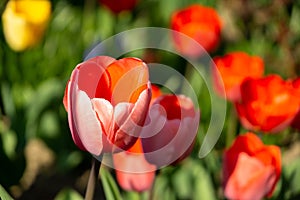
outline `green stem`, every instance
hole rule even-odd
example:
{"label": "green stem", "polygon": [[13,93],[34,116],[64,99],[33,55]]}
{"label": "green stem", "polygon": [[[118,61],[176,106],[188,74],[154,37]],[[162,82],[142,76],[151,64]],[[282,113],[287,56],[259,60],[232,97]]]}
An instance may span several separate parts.
{"label": "green stem", "polygon": [[228,122],[228,126],[226,136],[226,147],[229,147],[232,143],[232,142],[236,136],[238,130],[237,125],[238,127],[238,121],[237,116],[236,114],[234,105],[230,105],[229,117]]}
{"label": "green stem", "polygon": [[99,172],[101,164],[101,162],[97,160],[93,157],[92,161],[92,165],[90,173],[88,182],[85,196],[85,200],[92,200],[94,196],[94,194],[96,182],[98,180]]}
{"label": "green stem", "polygon": [[150,200],[154,200],[154,193],[155,179],[154,181],[148,195],[148,199]]}

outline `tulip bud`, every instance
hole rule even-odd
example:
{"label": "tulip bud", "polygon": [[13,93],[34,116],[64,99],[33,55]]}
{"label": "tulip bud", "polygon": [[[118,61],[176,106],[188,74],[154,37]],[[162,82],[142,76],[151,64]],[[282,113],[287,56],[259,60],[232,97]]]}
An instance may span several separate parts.
{"label": "tulip bud", "polygon": [[13,50],[18,51],[22,51],[29,48],[34,46],[39,43],[44,34],[46,28],[50,17],[51,11],[51,2],[47,0],[10,0],[7,5],[2,16],[3,27],[4,33],[5,38],[8,44]]}
{"label": "tulip bud", "polygon": [[231,147],[224,152],[223,172],[224,190],[224,194],[228,199],[241,200],[248,199],[255,200],[259,200],[266,196],[270,197],[272,194],[280,176],[281,170],[281,158],[280,149],[276,146],[272,145],[268,146],[263,144],[261,140],[253,133],[246,133],[246,134],[238,136]]}
{"label": "tulip bud", "polygon": [[[195,4],[181,10],[176,11],[173,15],[171,21],[171,29],[179,32],[184,34],[193,39],[201,45],[206,51],[210,52],[214,50],[218,45],[220,39],[221,29],[221,22],[220,18],[217,13],[213,8],[207,7],[200,5]],[[200,56],[202,53],[202,49],[197,47],[191,40],[182,37],[178,34],[174,33],[173,36],[175,47],[182,53],[189,56],[194,57]]]}
{"label": "tulip bud", "polygon": [[285,81],[280,77],[276,75],[270,75],[263,78],[256,79],[250,78],[244,81],[241,86],[241,101],[236,103],[236,108],[241,122],[244,127],[250,130],[268,132],[272,132],[272,133],[281,131],[291,124],[291,123],[299,109],[299,100],[295,91],[295,88],[293,87],[291,82]]}
{"label": "tulip bud", "polygon": [[213,71],[213,75],[214,85],[217,92],[222,95],[223,89],[223,84],[226,94],[226,98],[231,101],[236,101],[240,100],[241,96],[240,91],[240,86],[245,79],[250,77],[255,78],[259,78],[263,76],[264,70],[264,65],[263,61],[260,57],[256,56],[251,56],[243,52],[233,52],[221,57],[214,57],[213,61],[216,66]]}

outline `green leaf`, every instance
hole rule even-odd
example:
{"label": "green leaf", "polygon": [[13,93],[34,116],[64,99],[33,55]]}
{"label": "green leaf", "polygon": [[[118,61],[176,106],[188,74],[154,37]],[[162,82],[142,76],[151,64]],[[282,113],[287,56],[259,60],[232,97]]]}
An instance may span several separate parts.
{"label": "green leaf", "polygon": [[133,200],[140,200],[140,197],[138,192],[130,191],[128,192],[124,192],[124,199]]}
{"label": "green leaf", "polygon": [[287,165],[283,166],[283,175],[288,181],[288,186],[285,191],[286,193],[286,198],[292,198],[292,197],[300,194],[300,183],[299,185],[300,179],[300,158],[298,158],[290,162]]}
{"label": "green leaf", "polygon": [[83,198],[78,192],[74,190],[69,188],[64,188],[66,189],[61,190],[55,198],[55,200],[82,200]]}
{"label": "green leaf", "polygon": [[0,186],[0,199],[3,200],[13,200],[13,199],[1,185]]}
{"label": "green leaf", "polygon": [[63,99],[62,98],[63,94],[63,87],[61,83],[62,82],[57,79],[50,79],[41,83],[33,97],[33,98],[31,102],[28,106],[27,115],[28,122],[27,123],[27,128],[26,133],[28,138],[35,136],[34,134],[37,132],[38,125],[40,120],[41,113],[48,107],[56,100],[59,98]]}
{"label": "green leaf", "polygon": [[107,200],[122,200],[122,198],[120,192],[116,183],[114,179],[111,175],[109,171],[105,168],[103,166],[100,170],[100,174],[103,187],[105,195]]}
{"label": "green leaf", "polygon": [[290,24],[289,24],[292,31],[296,33],[296,34],[300,34],[300,22],[299,24],[300,18],[300,9],[295,6],[294,6],[292,11],[292,15],[290,20]]}
{"label": "green leaf", "polygon": [[172,182],[174,189],[178,195],[179,198],[182,199],[188,199],[192,193],[193,187],[193,181],[190,173],[186,173],[188,172],[185,170],[178,170],[172,177]]}
{"label": "green leaf", "polygon": [[12,95],[12,91],[8,84],[6,83],[2,83],[1,86],[1,94],[3,102],[4,109],[8,116],[13,117],[15,113],[15,107]]}
{"label": "green leaf", "polygon": [[195,184],[193,189],[194,193],[193,195],[193,199],[197,199],[214,200],[216,199],[216,195],[215,197],[216,192],[213,187],[211,179],[208,172],[200,165],[196,165],[198,166],[193,167],[193,171],[195,178]]}
{"label": "green leaf", "polygon": [[16,152],[15,151],[17,144],[17,137],[15,132],[11,130],[9,130],[1,134],[0,135],[2,137],[3,143],[3,148],[7,157],[11,159],[15,156]]}

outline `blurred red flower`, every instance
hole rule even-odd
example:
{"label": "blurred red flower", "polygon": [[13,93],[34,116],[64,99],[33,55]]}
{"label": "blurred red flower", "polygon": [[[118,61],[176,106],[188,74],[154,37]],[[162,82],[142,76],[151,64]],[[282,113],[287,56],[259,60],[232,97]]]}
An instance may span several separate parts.
{"label": "blurred red flower", "polygon": [[289,126],[298,111],[299,107],[299,100],[296,91],[291,82],[283,80],[280,76],[276,75],[270,75],[263,78],[256,79],[250,78],[244,81],[241,86],[241,101],[236,103],[236,108],[241,122],[244,127],[250,130],[260,131],[267,132],[278,132],[284,129]]}
{"label": "blurred red flower", "polygon": [[143,148],[146,158],[149,163],[155,164],[158,168],[164,166],[177,163],[182,160],[190,154],[192,150],[198,127],[200,114],[198,110],[195,108],[191,99],[183,95],[162,95],[155,99],[149,110],[149,114],[146,120],[145,126],[143,127],[141,135]]}
{"label": "blurred red flower", "polygon": [[281,155],[279,147],[272,145],[268,146],[263,144],[261,140],[254,134],[249,132],[236,138],[232,146],[224,152],[223,170],[224,194],[228,199],[241,200],[249,199],[253,200],[257,200],[261,199],[265,196],[271,196],[281,173]]}
{"label": "blurred red flower", "polygon": [[106,56],[98,56],[84,62],[76,66],[67,85],[63,102],[68,113],[69,126],[75,143],[80,149],[85,150],[95,155],[99,155],[103,152],[118,151],[119,148],[126,150],[134,144],[139,136],[141,127],[145,120],[151,97],[148,69],[145,63],[138,59],[134,58],[124,58],[119,60]]}
{"label": "blurred red flower", "polygon": [[219,94],[224,95],[223,91],[223,87],[224,87],[227,99],[231,101],[236,101],[240,100],[241,96],[240,91],[240,86],[245,79],[250,77],[255,78],[259,78],[263,76],[264,70],[264,65],[263,61],[260,57],[256,56],[251,56],[243,52],[233,52],[229,53],[222,57],[215,57],[213,60],[215,67],[213,67],[213,75],[214,85],[216,90]]}
{"label": "blurred red flower", "polygon": [[127,151],[124,151],[119,153],[113,154],[113,160],[115,168],[116,173],[116,177],[119,184],[124,190],[142,192],[151,189],[155,178],[155,172],[156,168],[155,165],[149,164],[146,160],[142,148],[141,139],[138,139],[136,143]]}
{"label": "blurred red flower", "polygon": [[[176,31],[180,32],[188,36],[193,39],[201,45],[206,51],[210,52],[214,50],[217,46],[219,42],[220,38],[221,30],[221,22],[220,18],[217,13],[213,8],[207,7],[200,5],[192,5],[188,7],[181,10],[176,11],[173,15],[171,21],[171,28]],[[186,55],[195,57],[200,55],[204,51],[198,48],[192,41],[176,33],[172,35],[177,49],[181,52]]]}
{"label": "blurred red flower", "polygon": [[136,5],[138,1],[139,0],[100,0],[98,1],[114,13],[118,14],[119,13],[123,11],[130,10],[132,10]]}

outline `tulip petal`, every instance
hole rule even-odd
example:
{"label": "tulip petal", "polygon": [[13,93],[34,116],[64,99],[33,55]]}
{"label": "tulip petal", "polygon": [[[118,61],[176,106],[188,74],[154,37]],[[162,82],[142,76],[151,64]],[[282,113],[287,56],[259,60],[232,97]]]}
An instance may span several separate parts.
{"label": "tulip petal", "polygon": [[63,104],[66,111],[68,112],[68,95],[70,82],[69,80],[67,84],[66,85],[66,86],[63,98]]}
{"label": "tulip petal", "polygon": [[136,103],[135,104],[127,103],[120,103],[116,106],[115,111],[115,119],[116,127],[120,128],[116,131],[115,136],[114,143],[118,144],[119,148],[121,146],[126,148],[127,147],[132,145],[136,140],[135,138],[139,137],[140,134],[145,120],[147,111],[150,103],[151,97],[150,87],[150,83],[149,82],[148,87],[148,88],[141,93]]}
{"label": "tulip petal", "polygon": [[243,152],[240,152],[238,160],[235,169],[233,173],[230,177],[226,185],[225,190],[225,196],[230,199],[244,199],[259,200],[263,198],[268,192],[272,187],[276,177],[275,170],[273,166],[265,166],[262,162],[255,158],[250,156]]}
{"label": "tulip petal", "polygon": [[[76,66],[79,71],[78,82],[78,86],[80,90],[84,91],[91,99],[97,97],[99,97],[97,93],[99,92],[98,89],[98,85],[101,79],[101,85],[108,85],[110,84],[108,78],[103,78],[107,76],[105,72],[106,67],[116,59],[106,56],[98,56],[96,57],[91,59]],[[104,90],[100,92],[104,93],[109,91]]]}
{"label": "tulip petal", "polygon": [[127,150],[129,146],[133,145],[136,140],[134,139],[133,141],[133,138],[131,134],[130,135],[131,131],[130,129],[123,130],[122,133],[120,133],[121,131],[119,130],[122,126],[131,112],[134,106],[133,104],[129,103],[120,103],[116,105],[114,112],[115,131],[114,135],[111,135],[112,140],[116,147],[122,147],[123,150]]}
{"label": "tulip petal", "polygon": [[149,112],[144,125],[141,132],[140,137],[141,138],[148,138],[153,136],[159,133],[162,129],[167,121],[167,115],[166,111],[163,106],[162,106],[159,104],[153,104],[150,108]]}
{"label": "tulip petal", "polygon": [[102,139],[103,135],[102,130],[100,123],[97,118],[95,111],[93,110],[91,101],[86,93],[82,91],[75,87],[75,91],[72,96],[73,104],[70,103],[73,116],[71,116],[74,120],[74,126],[76,127],[78,135],[82,143],[86,150],[95,155],[99,155],[102,151],[103,147]]}
{"label": "tulip petal", "polygon": [[147,85],[149,78],[148,69],[145,63],[138,59],[134,58],[125,58],[116,61],[107,67],[107,71],[110,76],[111,80],[111,84],[110,88],[112,96],[111,102],[114,105],[121,102],[128,102],[135,103],[137,100],[140,94],[144,89],[148,87]]}
{"label": "tulip petal", "polygon": [[68,120],[72,138],[75,144],[82,150],[86,150],[80,139],[73,116],[73,111],[72,109],[73,105],[73,101],[74,101],[72,97],[74,92],[73,88],[77,87],[74,81],[72,80],[78,76],[78,71],[77,69],[73,71],[71,78],[66,88],[65,93],[65,94],[67,93],[64,98],[64,103],[66,110],[67,108],[68,116]]}
{"label": "tulip petal", "polygon": [[113,154],[113,158],[114,164],[116,171],[116,175],[118,182],[123,189],[128,190],[132,190],[140,192],[151,189],[155,176],[155,172],[156,168],[155,166],[147,162],[144,156],[141,141],[139,138],[136,143],[129,149],[129,151]]}
{"label": "tulip petal", "polygon": [[250,155],[252,155],[264,148],[264,144],[261,141],[255,134],[251,133],[247,133],[245,134],[240,136],[236,138],[235,142],[233,144],[229,149],[225,151],[224,156],[224,163],[223,172],[224,180],[226,180],[230,177],[234,170],[237,162],[238,158],[240,152],[244,152]]}
{"label": "tulip petal", "polygon": [[152,189],[151,188],[155,177],[155,172],[149,172],[140,174],[132,173],[128,173],[124,172],[116,171],[116,174],[117,180],[120,185],[124,190],[141,192]]}
{"label": "tulip petal", "polygon": [[115,168],[116,168],[116,177],[119,184],[124,190],[135,191],[140,192],[151,189],[155,176],[155,172],[156,168],[155,166],[148,163],[145,159],[143,154],[136,155],[132,153],[125,152],[121,152],[113,155],[113,159]]}
{"label": "tulip petal", "polygon": [[114,116],[114,109],[110,102],[104,99],[94,98],[96,99],[92,99],[93,108],[95,111],[100,122],[103,132],[102,140],[103,146],[103,152],[112,152],[112,150],[114,146],[114,131],[115,127]]}
{"label": "tulip petal", "polygon": [[113,156],[114,163],[116,170],[132,174],[138,174],[143,173],[152,172],[156,170],[156,167],[153,165],[147,162],[144,156],[143,152],[138,153],[134,153],[126,151],[122,151],[124,152],[114,153]]}
{"label": "tulip petal", "polygon": [[[183,159],[188,155],[192,148],[197,131],[199,122],[200,112],[196,111],[191,100],[183,95],[164,95],[157,98],[153,103],[150,109],[150,114],[153,115],[149,124],[146,124],[146,128],[143,128],[141,135],[142,137],[142,141],[146,159],[151,163],[155,164],[158,167],[160,167],[172,164]],[[156,117],[157,119],[152,120],[153,116],[158,113],[160,117]],[[158,123],[155,122],[159,119]]]}
{"label": "tulip petal", "polygon": [[30,23],[39,25],[39,24],[47,22],[51,13],[51,1],[46,0],[42,1],[27,0],[24,0],[20,1],[11,1],[8,3],[12,3],[16,13],[25,18],[30,22]]}
{"label": "tulip petal", "polygon": [[[101,124],[103,129],[105,132],[105,134],[107,137],[111,135],[112,131],[114,130],[113,115],[113,107],[110,103],[110,102],[104,99],[103,99],[96,98],[91,100],[93,107]],[[109,139],[111,139],[110,137]]]}

